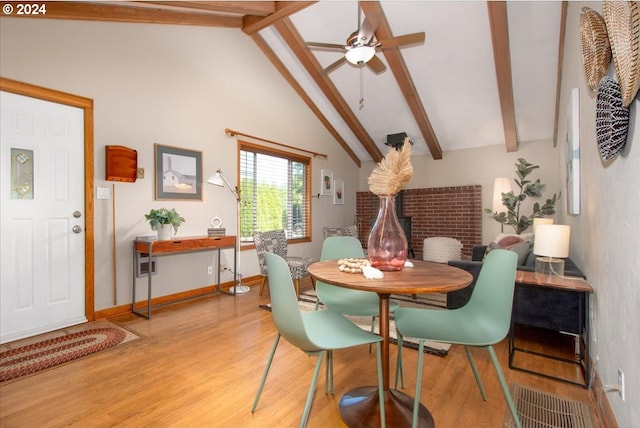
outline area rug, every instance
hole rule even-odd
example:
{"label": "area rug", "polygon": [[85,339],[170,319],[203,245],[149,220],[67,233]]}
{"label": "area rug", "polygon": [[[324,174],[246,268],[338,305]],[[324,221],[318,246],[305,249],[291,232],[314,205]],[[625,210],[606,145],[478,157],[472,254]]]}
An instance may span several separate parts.
{"label": "area rug", "polygon": [[[437,307],[442,308],[442,298],[425,298],[419,294],[415,300],[410,296],[400,296],[392,295],[392,300],[398,300],[401,306],[410,307]],[[315,289],[300,293],[299,302],[299,306],[302,311],[314,311],[316,302]],[[451,345],[446,343],[442,343],[430,341],[425,341],[424,352],[443,357],[447,355]],[[350,320],[364,330],[370,331],[371,327],[371,317],[345,316]],[[389,325],[389,334],[391,343],[397,344],[397,334],[394,320],[391,314]],[[414,340],[410,338],[404,338],[403,343],[404,347],[412,349],[418,349],[418,343]],[[270,304],[260,305],[261,309],[271,310]],[[319,310],[323,310],[325,305],[319,304]],[[376,322],[375,332],[379,333],[378,326]],[[446,305],[446,295],[445,300]]]}
{"label": "area rug", "polygon": [[[512,384],[511,391],[523,428],[593,428],[594,425],[588,403],[566,399],[541,391],[529,388],[519,384]],[[511,414],[508,410],[503,427],[508,428],[515,428],[515,423]]]}
{"label": "area rug", "polygon": [[115,346],[138,338],[138,336],[110,322],[104,321],[97,323],[88,323],[34,337],[2,345],[0,355],[0,382],[11,380],[68,362]]}

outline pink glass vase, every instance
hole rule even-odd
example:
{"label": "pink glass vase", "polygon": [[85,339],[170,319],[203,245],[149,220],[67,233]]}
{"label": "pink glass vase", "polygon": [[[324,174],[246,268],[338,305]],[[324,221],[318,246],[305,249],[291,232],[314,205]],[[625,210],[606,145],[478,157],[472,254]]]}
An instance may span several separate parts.
{"label": "pink glass vase", "polygon": [[375,223],[371,230],[368,240],[368,257],[372,266],[382,271],[401,271],[407,258],[408,248],[407,239],[398,219],[396,209],[396,195],[380,195],[380,206],[378,215]]}

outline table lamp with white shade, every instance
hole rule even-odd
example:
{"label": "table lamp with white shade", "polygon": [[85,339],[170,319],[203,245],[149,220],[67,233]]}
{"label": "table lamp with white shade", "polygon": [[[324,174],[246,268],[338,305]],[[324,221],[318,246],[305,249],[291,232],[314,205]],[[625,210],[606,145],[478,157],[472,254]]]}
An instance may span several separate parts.
{"label": "table lamp with white shade", "polygon": [[536,228],[538,225],[545,224],[552,224],[554,223],[554,219],[551,218],[537,217],[533,219],[533,230],[535,235]]}
{"label": "table lamp with white shade", "polygon": [[564,258],[569,257],[570,235],[570,226],[566,225],[546,224],[538,224],[535,229],[535,233],[533,253],[539,257],[536,258],[535,269],[536,274],[553,274],[563,276],[565,264]]}
{"label": "table lamp with white shade", "polygon": [[232,288],[233,294],[242,294],[250,292],[250,287],[242,284],[242,278],[240,272],[240,208],[241,199],[239,193],[238,187],[232,187],[222,174],[221,169],[218,169],[215,175],[207,179],[207,183],[222,187],[226,186],[229,189],[236,199],[237,203],[236,214],[237,212],[236,225],[236,244],[235,248],[237,265],[236,266],[236,272],[233,272],[234,276],[234,285]]}

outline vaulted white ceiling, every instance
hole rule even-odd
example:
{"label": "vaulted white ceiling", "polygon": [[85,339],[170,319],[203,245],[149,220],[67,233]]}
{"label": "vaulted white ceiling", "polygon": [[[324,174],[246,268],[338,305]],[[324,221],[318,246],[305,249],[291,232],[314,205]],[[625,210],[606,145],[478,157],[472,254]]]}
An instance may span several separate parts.
{"label": "vaulted white ceiling", "polygon": [[368,67],[358,67],[346,62],[328,73],[322,70],[344,55],[338,50],[309,49],[305,42],[321,42],[342,45],[358,27],[358,1],[280,2],[58,2],[47,10],[47,18],[104,20],[236,27],[254,39],[358,165],[365,160],[379,161],[386,149],[387,134],[406,132],[413,143],[413,154],[429,154],[438,160],[445,151],[501,144],[509,151],[516,151],[520,142],[555,140],[559,74],[566,6],[561,1],[412,1],[361,2],[363,16],[378,14],[383,18],[375,33],[377,40],[413,33],[425,32],[424,43],[380,51],[376,55],[387,68],[378,75]]}
{"label": "vaulted white ceiling", "polygon": [[[424,31],[426,38],[423,44],[401,48],[400,52],[437,139],[443,151],[506,143],[487,4],[483,2],[427,1],[395,2],[380,2],[393,36]],[[509,46],[517,142],[554,139],[560,31],[562,2],[509,2],[507,6]],[[413,152],[417,154],[430,153],[425,140],[389,67],[382,74],[376,74],[368,68],[345,63],[327,75],[381,152],[385,151],[386,134],[406,132],[414,144]],[[291,21],[304,41],[344,44],[348,36],[357,29],[357,1],[319,2],[290,16]],[[332,105],[272,26],[259,32],[361,160],[369,160],[371,156]],[[338,60],[342,52],[312,49],[312,53],[323,68]],[[378,57],[388,65],[383,54],[377,53]]]}

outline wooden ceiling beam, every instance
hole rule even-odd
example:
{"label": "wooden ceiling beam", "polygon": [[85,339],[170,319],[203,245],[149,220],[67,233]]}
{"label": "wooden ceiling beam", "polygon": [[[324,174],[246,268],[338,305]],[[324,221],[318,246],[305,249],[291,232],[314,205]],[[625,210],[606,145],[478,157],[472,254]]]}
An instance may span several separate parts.
{"label": "wooden ceiling beam", "polygon": [[4,16],[18,18],[25,17],[31,19],[39,17],[43,19],[63,19],[141,23],[168,24],[239,28],[242,26],[242,16],[226,16],[209,13],[202,13],[171,10],[150,5],[140,6],[133,2],[129,4],[111,3],[93,3],[58,1],[40,3],[46,5],[46,15],[21,15],[13,14]]}
{"label": "wooden ceiling beam", "polygon": [[227,13],[232,14],[247,15],[266,16],[276,12],[276,1],[141,1],[134,4],[147,4],[159,6],[165,6],[173,8],[191,9],[206,12]]}
{"label": "wooden ceiling beam", "polygon": [[553,134],[554,138],[553,142],[553,146],[556,147],[559,139],[558,132],[558,124],[560,113],[560,105],[561,85],[563,65],[564,50],[566,35],[567,8],[568,6],[567,1],[563,1],[562,3],[559,40],[558,53],[558,66],[556,82],[555,116],[554,125],[554,130]]}
{"label": "wooden ceiling beam", "polygon": [[361,161],[348,144],[325,116],[282,62],[260,35],[256,32],[250,35],[254,41],[282,75],[322,123],[348,154],[358,167],[361,167]]}
{"label": "wooden ceiling beam", "polygon": [[507,152],[515,152],[518,148],[513,89],[513,85],[510,56],[508,25],[507,12],[507,6],[505,1],[488,0],[487,3],[493,48],[498,90],[501,108],[506,148]]}
{"label": "wooden ceiling beam", "polygon": [[[442,150],[419,95],[399,48],[391,48],[382,50],[384,55],[404,97],[404,98],[429,149],[433,158],[437,160],[442,159]],[[390,27],[379,2],[377,1],[366,1],[360,3],[364,14],[377,15],[380,20],[375,34],[377,40],[389,39],[393,37]]]}
{"label": "wooden ceiling beam", "polygon": [[341,117],[375,162],[380,162],[383,156],[373,140],[364,127],[357,118],[337,89],[323,70],[320,64],[306,45],[304,41],[293,25],[289,18],[284,18],[274,23],[274,26],[292,51]]}
{"label": "wooden ceiling beam", "polygon": [[244,17],[242,29],[245,33],[251,35],[273,24],[277,21],[293,14],[317,2],[315,1],[277,1],[276,4],[276,10],[271,14],[265,17],[248,15]]}

